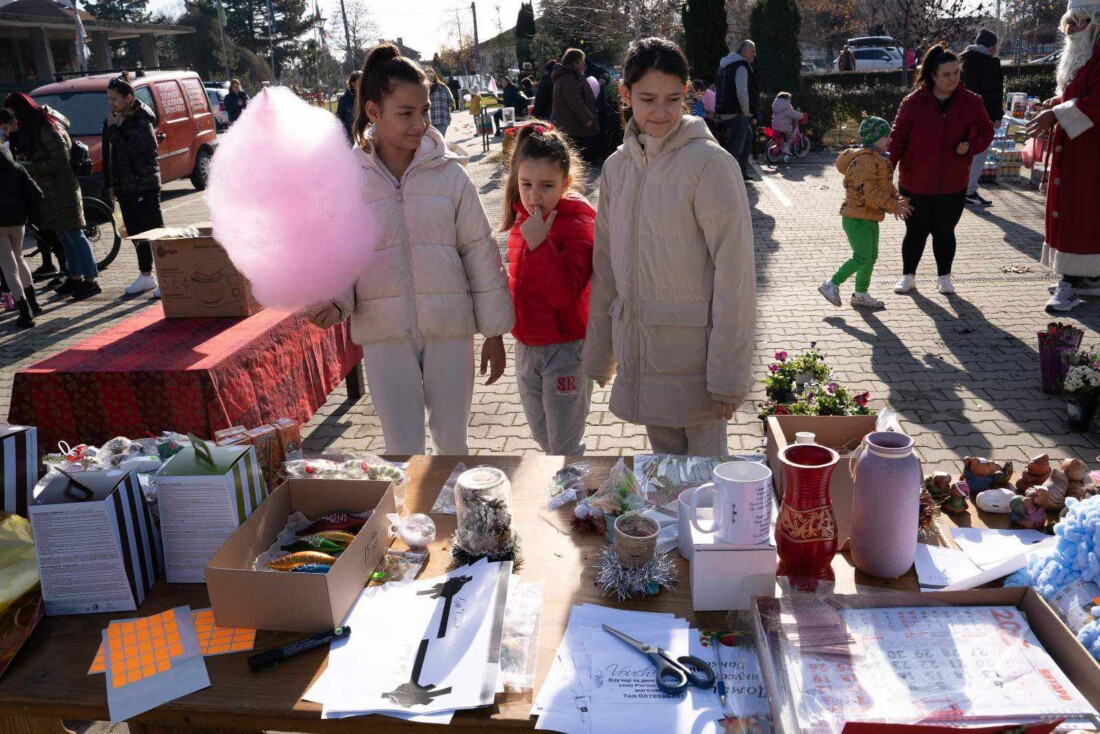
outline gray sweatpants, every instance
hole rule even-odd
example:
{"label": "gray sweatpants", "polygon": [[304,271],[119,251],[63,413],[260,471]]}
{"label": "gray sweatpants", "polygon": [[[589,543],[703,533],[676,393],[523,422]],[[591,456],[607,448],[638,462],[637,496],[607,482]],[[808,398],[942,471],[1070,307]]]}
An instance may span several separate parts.
{"label": "gray sweatpants", "polygon": [[542,346],[527,346],[517,341],[515,351],[517,384],[522,404],[533,436],[543,452],[552,455],[584,454],[583,440],[592,392],[592,381],[584,376],[581,364],[582,340]]}
{"label": "gray sweatpants", "polygon": [[727,421],[723,420],[679,428],[651,425],[645,426],[653,453],[663,454],[699,456],[724,456],[728,454]]}

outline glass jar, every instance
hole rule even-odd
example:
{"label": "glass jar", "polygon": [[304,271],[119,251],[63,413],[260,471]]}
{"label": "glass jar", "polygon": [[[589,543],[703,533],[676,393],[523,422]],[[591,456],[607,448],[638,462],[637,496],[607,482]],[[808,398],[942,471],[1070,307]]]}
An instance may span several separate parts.
{"label": "glass jar", "polygon": [[479,467],[466,471],[458,477],[455,488],[456,528],[454,543],[470,556],[495,556],[513,545],[510,504],[511,500],[511,485],[504,472],[494,467]]}

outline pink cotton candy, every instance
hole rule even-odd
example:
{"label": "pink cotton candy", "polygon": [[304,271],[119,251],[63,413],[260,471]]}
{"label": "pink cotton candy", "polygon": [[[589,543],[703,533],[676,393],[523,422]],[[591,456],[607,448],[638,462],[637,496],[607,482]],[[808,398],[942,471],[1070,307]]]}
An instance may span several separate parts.
{"label": "pink cotton candy", "polygon": [[367,266],[367,255],[371,250],[371,228],[361,197],[363,172],[337,118],[328,111],[308,105],[286,88],[272,87],[262,91],[223,137],[213,158],[206,200],[210,209],[214,235],[228,253],[235,266],[250,280],[256,300],[267,306],[299,308],[328,301],[346,292]]}

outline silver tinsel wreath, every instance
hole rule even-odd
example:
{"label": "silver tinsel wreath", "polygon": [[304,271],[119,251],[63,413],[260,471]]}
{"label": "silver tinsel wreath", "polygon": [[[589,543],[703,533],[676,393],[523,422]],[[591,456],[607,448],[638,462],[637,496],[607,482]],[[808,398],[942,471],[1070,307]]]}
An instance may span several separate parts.
{"label": "silver tinsel wreath", "polygon": [[672,591],[678,576],[673,561],[663,554],[656,554],[644,566],[637,568],[628,568],[621,563],[612,546],[605,546],[600,552],[597,581],[606,596],[616,593],[619,602],[646,595],[647,589],[652,589],[655,585]]}

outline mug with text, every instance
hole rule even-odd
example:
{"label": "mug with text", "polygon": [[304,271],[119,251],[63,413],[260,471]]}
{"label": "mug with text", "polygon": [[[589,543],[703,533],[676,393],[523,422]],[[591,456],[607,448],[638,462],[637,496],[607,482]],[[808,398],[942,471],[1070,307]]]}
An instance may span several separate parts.
{"label": "mug with text", "polygon": [[[772,492],[771,485],[772,471],[764,464],[748,461],[732,461],[717,466],[713,473],[714,481],[712,485],[703,485],[696,490],[691,499],[689,516],[692,523],[699,532],[716,535],[718,541],[733,545],[756,545],[768,542],[770,534]],[[714,518],[710,528],[705,528],[699,523],[698,508],[704,497],[713,494]]]}

